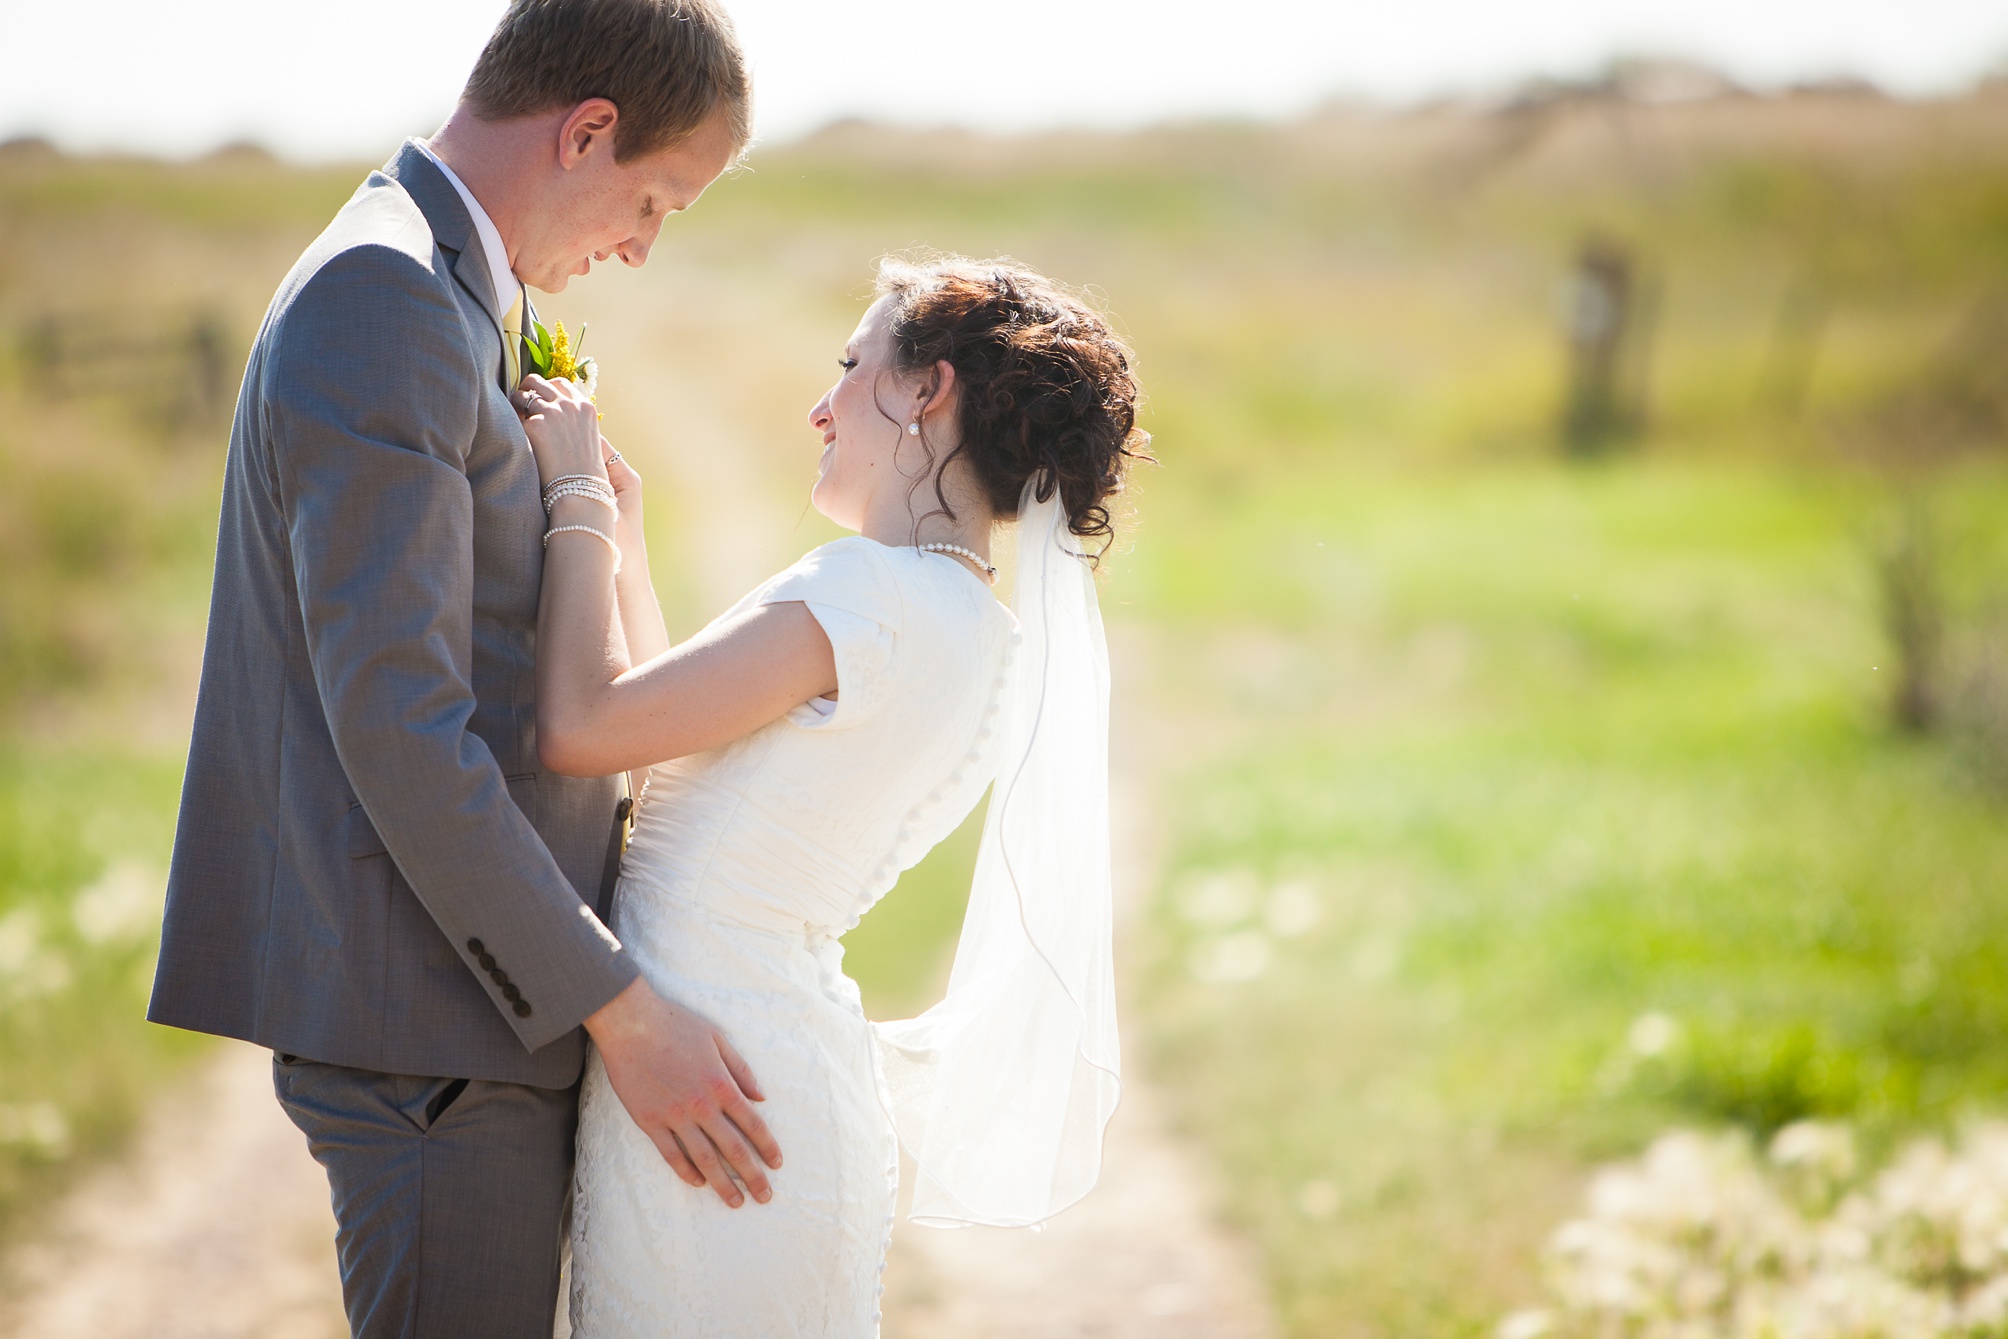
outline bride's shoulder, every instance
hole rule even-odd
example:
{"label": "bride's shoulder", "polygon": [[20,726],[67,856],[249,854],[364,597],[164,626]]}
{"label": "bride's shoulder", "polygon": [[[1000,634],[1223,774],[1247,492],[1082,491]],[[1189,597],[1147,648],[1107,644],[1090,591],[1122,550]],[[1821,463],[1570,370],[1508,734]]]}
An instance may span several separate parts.
{"label": "bride's shoulder", "polygon": [[841,571],[889,577],[892,572],[890,559],[894,551],[864,535],[849,535],[825,543],[807,552],[788,571],[807,569],[835,572]]}
{"label": "bride's shoulder", "polygon": [[894,551],[862,535],[852,535],[825,543],[810,551],[774,579],[776,583],[807,583],[818,587],[868,589],[893,589],[899,584],[899,573]]}
{"label": "bride's shoulder", "polygon": [[899,626],[906,603],[890,549],[862,536],[848,536],[819,546],[770,580],[757,595],[757,603],[768,604],[799,600],[806,603],[840,609],[892,628]]}

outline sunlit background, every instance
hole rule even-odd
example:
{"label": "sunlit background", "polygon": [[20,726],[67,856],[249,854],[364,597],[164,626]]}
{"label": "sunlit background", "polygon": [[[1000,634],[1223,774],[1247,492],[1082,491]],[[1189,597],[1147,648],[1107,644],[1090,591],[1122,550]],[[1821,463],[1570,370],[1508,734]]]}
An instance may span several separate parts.
{"label": "sunlit background", "polygon": [[[1979,0],[1530,0],[1501,4],[1440,0],[1371,4],[1316,0],[1017,0],[1009,5],[936,0],[746,0],[732,9],[757,72],[760,134],[770,142],[790,140],[840,118],[1011,131],[1067,126],[1130,127],[1186,118],[1298,116],[1333,98],[1401,105],[1436,97],[1507,94],[1529,76],[1586,77],[1624,54],[1689,59],[1762,87],[1852,77],[1915,96],[1954,92],[2008,60],[2008,9]],[[245,139],[301,161],[380,159],[385,145],[442,121],[498,12],[492,0],[351,0],[341,5],[228,0],[174,6],[141,0],[85,0],[56,6],[11,0],[2,12],[8,37],[0,88],[0,134],[41,134],[68,148],[120,148],[182,156]]]}
{"label": "sunlit background", "polygon": [[[1631,3],[851,3],[745,0],[733,7],[759,71],[760,142],[634,273],[602,270],[544,307],[591,330],[609,431],[649,477],[657,585],[683,631],[831,532],[803,506],[818,443],[801,426],[884,252],[919,245],[1014,256],[1094,292],[1137,346],[1160,464],[1143,472],[1103,586],[1116,663],[1127,1060],[1287,1336],[1987,1336],[2007,1331],[2008,1047],[2008,11],[1997,4]],[[244,3],[11,5],[1,85],[0,298],[0,1233],[10,1260],[45,1260],[66,1213],[219,1064],[217,1050],[140,1023],[196,672],[223,454],[240,365],[272,287],[370,166],[439,122],[500,7],[494,0],[321,6]],[[848,944],[874,1012],[920,1008],[939,984],[974,844],[967,830],[910,876]],[[62,1326],[40,1268],[0,1273],[0,1333],[183,1333],[158,1320]],[[895,1265],[888,1334],[956,1336],[931,1294]],[[1176,1289],[1120,1298],[1139,1334],[1176,1334]],[[187,1333],[281,1333],[191,1296]],[[328,1333],[310,1288],[288,1333]]]}

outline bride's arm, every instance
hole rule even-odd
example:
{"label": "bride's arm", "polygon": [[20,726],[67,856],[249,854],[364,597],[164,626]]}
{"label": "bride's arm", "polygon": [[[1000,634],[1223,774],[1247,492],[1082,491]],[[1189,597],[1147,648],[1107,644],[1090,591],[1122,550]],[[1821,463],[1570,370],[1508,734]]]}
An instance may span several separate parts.
{"label": "bride's arm", "polygon": [[837,689],[833,651],[819,624],[800,602],[763,606],[706,632],[631,670],[618,673],[610,662],[596,661],[572,630],[586,631],[584,591],[571,586],[573,574],[604,584],[611,558],[576,545],[558,565],[565,588],[553,598],[551,565],[547,564],[538,674],[538,742],[545,767],[565,775],[604,775],[715,748],[754,732],[803,702]]}
{"label": "bride's arm", "polygon": [[641,663],[667,651],[671,644],[653,585],[647,554],[643,516],[643,490],[640,476],[625,459],[608,459],[606,467],[607,474],[620,506],[614,532],[621,554],[621,568],[615,582],[620,623],[624,631],[630,663]]}
{"label": "bride's arm", "polygon": [[[650,660],[668,650],[671,644],[653,583],[648,559],[643,514],[643,487],[639,474],[602,440],[602,448],[607,451],[607,475],[619,501],[615,532],[621,556],[620,568],[615,579],[617,614],[625,641],[628,665]],[[629,792],[637,797],[645,793],[646,768],[630,773]]]}
{"label": "bride's arm", "polygon": [[[606,507],[583,497],[560,497],[551,514],[540,606],[537,666],[538,747],[545,767],[567,775],[601,776],[720,746],[760,728],[802,702],[837,691],[834,653],[819,623],[800,602],[761,606],[635,665],[621,625],[628,601],[616,595],[616,546],[566,526],[584,526],[613,538]],[[592,405],[566,383],[533,383],[533,393],[544,398],[525,422],[543,477],[605,473],[605,455]]]}

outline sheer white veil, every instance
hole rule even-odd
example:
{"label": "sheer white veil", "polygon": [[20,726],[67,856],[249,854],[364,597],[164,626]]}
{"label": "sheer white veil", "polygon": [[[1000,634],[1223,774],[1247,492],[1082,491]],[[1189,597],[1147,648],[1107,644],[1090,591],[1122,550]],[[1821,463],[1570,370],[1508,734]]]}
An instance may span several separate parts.
{"label": "sheer white veil", "polygon": [[1014,608],[1020,628],[1001,703],[1002,763],[991,796],[967,912],[945,999],[921,1016],[875,1029],[897,1135],[918,1169],[910,1218],[929,1226],[1035,1226],[1084,1197],[1099,1176],[1104,1131],[1120,1097],[1119,1055],[1114,1002],[1108,792],[1109,666],[1092,568],[1068,525],[1059,494],[1039,502],[1035,478],[1021,498]]}

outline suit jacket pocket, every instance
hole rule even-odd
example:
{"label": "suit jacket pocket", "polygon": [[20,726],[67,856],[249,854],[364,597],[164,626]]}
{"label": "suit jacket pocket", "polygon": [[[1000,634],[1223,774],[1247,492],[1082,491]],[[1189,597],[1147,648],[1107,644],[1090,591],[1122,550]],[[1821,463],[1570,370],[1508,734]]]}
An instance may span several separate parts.
{"label": "suit jacket pocket", "polygon": [[351,806],[347,817],[346,854],[353,859],[389,854],[386,846],[358,801]]}
{"label": "suit jacket pocket", "polygon": [[533,827],[537,820],[537,776],[533,773],[510,776],[504,779],[509,796]]}

